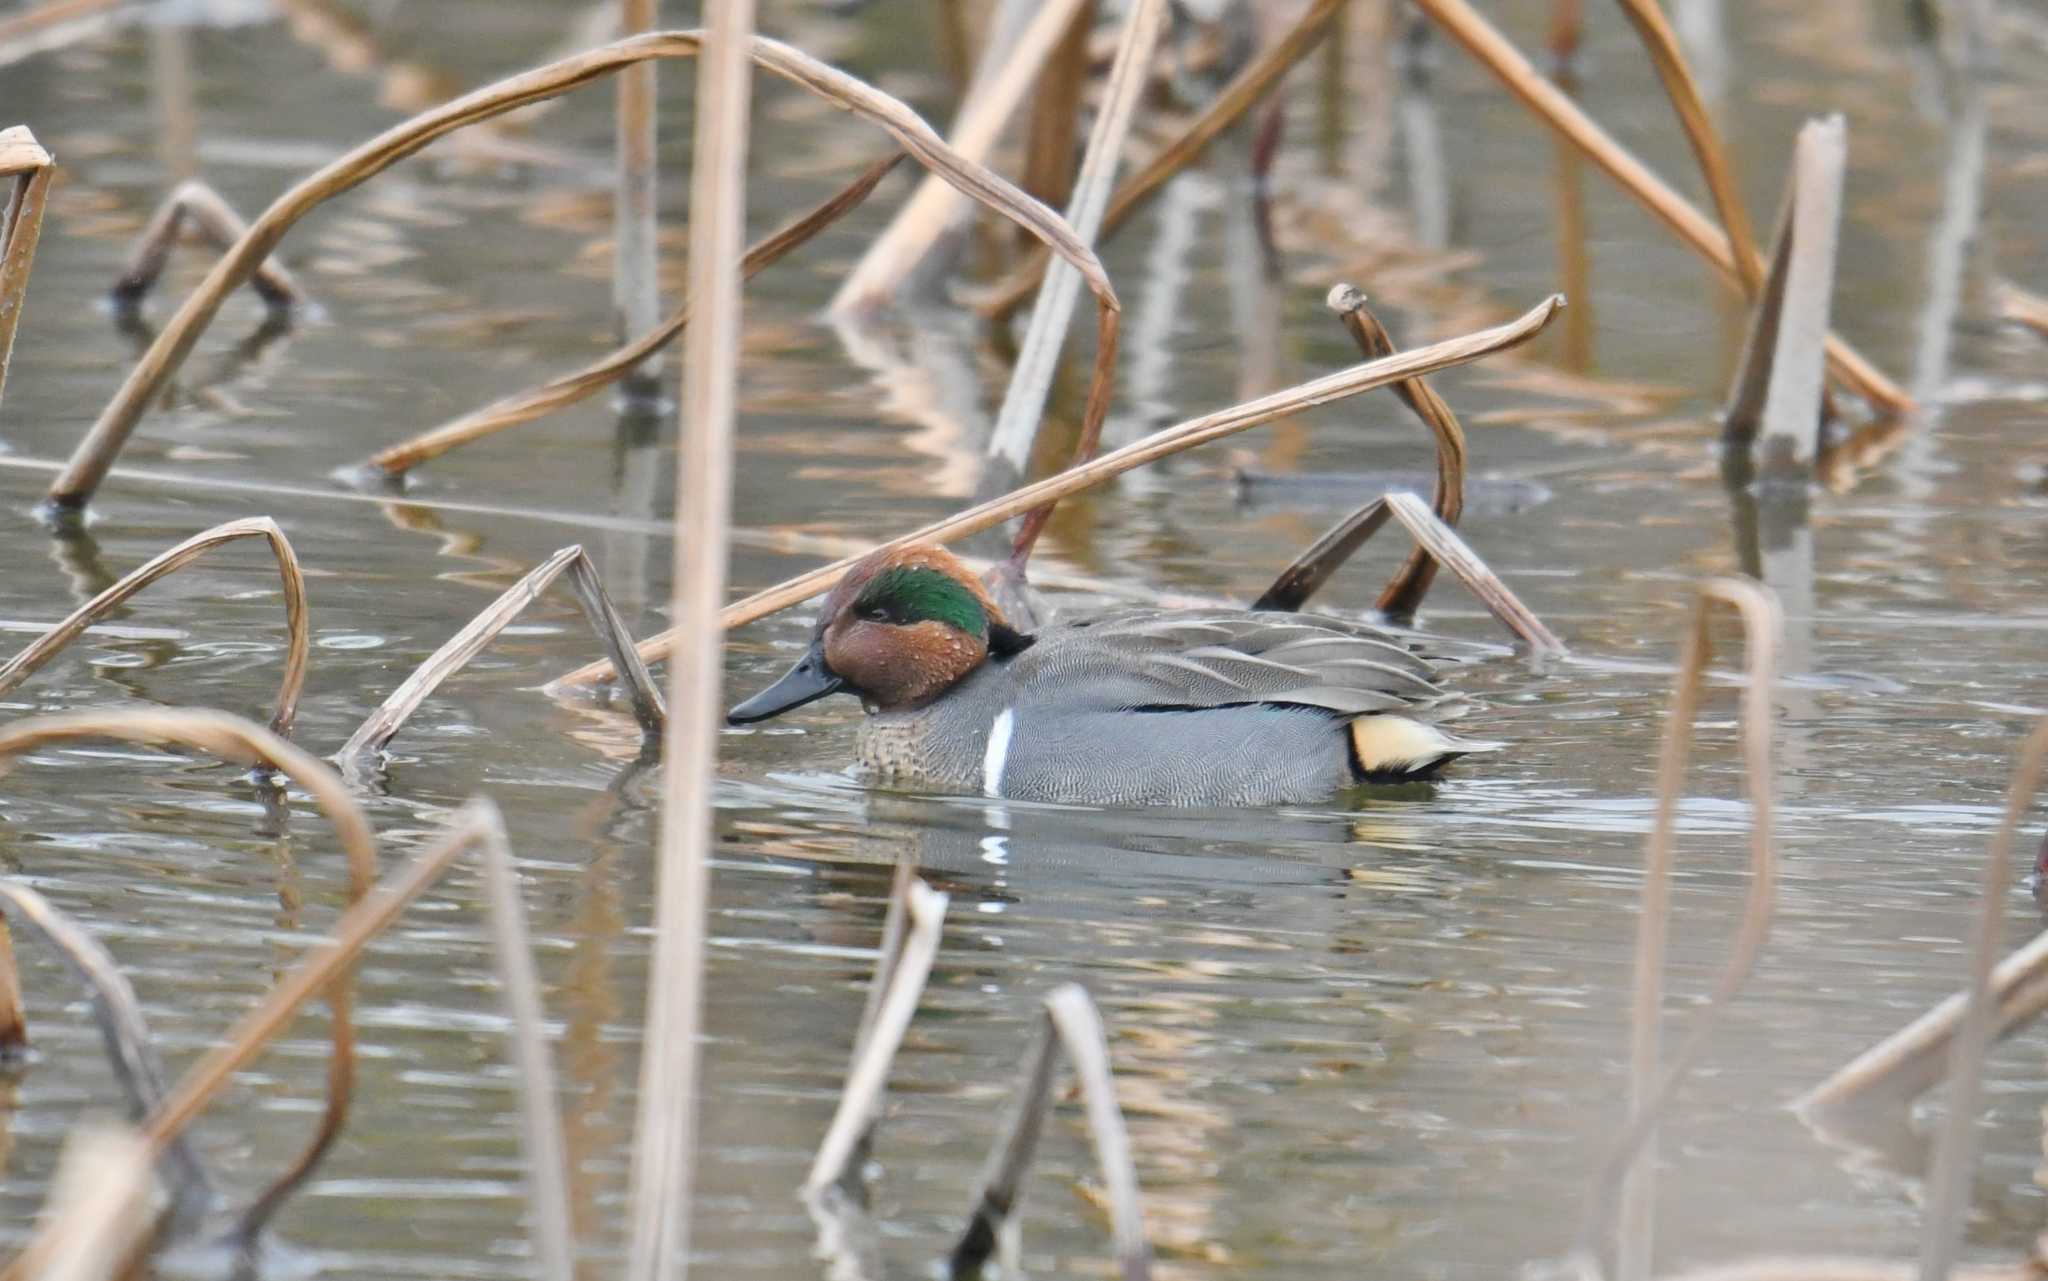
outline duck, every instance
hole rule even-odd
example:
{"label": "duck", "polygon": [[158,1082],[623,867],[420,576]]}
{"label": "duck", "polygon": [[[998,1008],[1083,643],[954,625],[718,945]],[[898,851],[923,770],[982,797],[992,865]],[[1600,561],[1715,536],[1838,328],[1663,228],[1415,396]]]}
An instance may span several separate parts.
{"label": "duck", "polygon": [[728,725],[750,726],[838,693],[857,695],[865,710],[856,745],[860,765],[885,782],[963,791],[1006,799],[1111,806],[1261,806],[1322,801],[1358,784],[1431,781],[1453,760],[1504,745],[1454,736],[1439,725],[1466,705],[1437,685],[1433,663],[1402,637],[1371,625],[1328,616],[1269,610],[1127,608],[1023,631],[1012,627],[985,584],[955,555],[934,544],[915,544],[876,551],[852,566],[828,594],[805,651],[779,679],[729,710]]}

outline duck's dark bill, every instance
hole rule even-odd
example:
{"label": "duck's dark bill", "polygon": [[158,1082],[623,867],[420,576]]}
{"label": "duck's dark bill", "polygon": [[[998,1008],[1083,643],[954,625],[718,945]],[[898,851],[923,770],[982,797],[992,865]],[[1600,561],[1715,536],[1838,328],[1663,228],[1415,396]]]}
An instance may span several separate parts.
{"label": "duck's dark bill", "polygon": [[739,725],[766,720],[844,689],[846,684],[828,668],[818,647],[813,646],[787,673],[766,689],[730,709],[727,719],[729,725]]}

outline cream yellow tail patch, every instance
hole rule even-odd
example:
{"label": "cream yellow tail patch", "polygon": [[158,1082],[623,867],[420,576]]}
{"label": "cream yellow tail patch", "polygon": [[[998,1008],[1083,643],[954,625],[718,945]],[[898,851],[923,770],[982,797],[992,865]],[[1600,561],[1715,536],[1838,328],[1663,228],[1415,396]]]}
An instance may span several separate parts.
{"label": "cream yellow tail patch", "polygon": [[1399,777],[1426,774],[1450,760],[1472,752],[1496,750],[1501,744],[1458,738],[1431,724],[1394,714],[1377,714],[1359,717],[1349,725],[1355,764],[1362,775]]}

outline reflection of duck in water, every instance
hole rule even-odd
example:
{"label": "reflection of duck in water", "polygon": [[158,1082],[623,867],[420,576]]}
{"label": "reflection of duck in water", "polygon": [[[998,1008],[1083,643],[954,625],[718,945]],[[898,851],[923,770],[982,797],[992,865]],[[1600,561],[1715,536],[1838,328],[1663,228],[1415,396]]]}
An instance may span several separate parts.
{"label": "reflection of duck in water", "polygon": [[773,685],[731,710],[733,725],[761,721],[838,691],[858,694],[869,711],[858,740],[861,762],[885,775],[1010,798],[1096,804],[1254,805],[1314,801],[1353,783],[1428,779],[1455,757],[1497,746],[1454,737],[1435,724],[1460,706],[1433,683],[1431,665],[1396,637],[1364,624],[1281,611],[1131,609],[1023,633],[1010,628],[986,589],[958,559],[938,547],[920,545],[875,553],[851,568],[827,598],[808,652]]}

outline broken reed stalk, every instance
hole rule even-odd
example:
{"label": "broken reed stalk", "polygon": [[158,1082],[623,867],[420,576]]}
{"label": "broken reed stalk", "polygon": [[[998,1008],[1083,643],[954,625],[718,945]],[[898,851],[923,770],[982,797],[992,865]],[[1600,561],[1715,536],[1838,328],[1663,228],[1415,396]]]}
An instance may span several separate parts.
{"label": "broken reed stalk", "polygon": [[[898,537],[870,551],[928,541],[943,543],[986,529],[1050,501],[1094,487],[1132,469],[1273,420],[1407,378],[1465,363],[1526,341],[1544,328],[1564,302],[1554,295],[1511,322],[1360,365],[1166,428],[1120,449]],[[860,556],[852,556],[798,576],[727,606],[719,620],[726,629],[742,625],[827,591]],[[547,686],[549,692],[612,679],[612,667],[598,662],[570,672]],[[668,656],[677,635],[673,628],[640,642],[637,652],[649,663]]]}
{"label": "broken reed stalk", "polygon": [[1968,965],[1967,1001],[1953,1041],[1945,1102],[1946,1112],[1936,1145],[1934,1167],[1930,1177],[1920,1259],[1920,1281],[1944,1281],[1954,1263],[1970,1201],[1970,1187],[1978,1156],[1978,1112],[1981,1105],[1985,1054],[1992,1040],[1995,999],[1993,979],[2011,885],[2017,832],[2048,765],[2048,718],[2043,718],[2024,742],[2016,764],[2003,820],[1992,840],[1982,875],[1980,911]]}
{"label": "broken reed stalk", "polygon": [[[1744,277],[1726,234],[1613,139],[1563,92],[1542,76],[1516,48],[1464,0],[1415,0],[1416,4],[1484,66],[1488,68],[1525,107],[1580,150],[1685,243],[1740,288]],[[1914,408],[1912,397],[1832,333],[1827,339],[1828,365],[1836,379],[1885,414],[1905,414]]]}
{"label": "broken reed stalk", "polygon": [[[616,89],[615,145],[617,169],[613,217],[614,250],[613,293],[618,341],[654,330],[661,317],[657,229],[656,114],[656,64],[647,61],[620,72]],[[661,363],[656,346],[632,364],[626,375],[629,394],[639,398],[657,396]],[[655,29],[659,0],[620,0],[622,36],[638,36]]]}
{"label": "broken reed stalk", "polygon": [[2044,336],[2048,336],[2048,299],[2006,282],[1998,287],[1997,298],[2001,318],[2022,325]]}
{"label": "broken reed stalk", "polygon": [[[129,1122],[138,1124],[161,1104],[166,1092],[162,1065],[156,1053],[153,1038],[132,985],[104,945],[30,886],[0,879],[0,897],[14,915],[34,928],[63,958],[91,995],[92,1011],[117,1082],[130,1107]],[[163,1149],[164,1181],[170,1193],[171,1234],[178,1235],[196,1228],[216,1203],[216,1191],[201,1156],[182,1135]],[[12,974],[17,963],[11,947],[0,959],[0,967]]]}
{"label": "broken reed stalk", "polygon": [[1805,124],[1798,136],[1774,236],[1768,272],[1756,294],[1751,320],[1724,417],[1724,434],[1741,449],[1756,448],[1755,468],[1766,482],[1787,481],[1803,486],[1811,475],[1818,447],[1825,389],[1825,348],[1834,281],[1847,144],[1843,118],[1837,115]]}
{"label": "broken reed stalk", "polygon": [[360,725],[334,757],[347,775],[360,775],[375,756],[383,752],[413,713],[444,681],[469,663],[566,571],[578,603],[611,663],[625,671],[626,683],[634,714],[645,734],[658,734],[664,718],[663,702],[649,672],[633,649],[631,631],[608,597],[593,561],[579,544],[560,549],[499,596],[415,669]]}
{"label": "broken reed stalk", "polygon": [[0,915],[0,1072],[11,1070],[26,1056],[29,1046],[29,1035],[23,994],[15,958],[15,950],[11,931],[7,925],[4,915]]}
{"label": "broken reed stalk", "polygon": [[722,704],[723,635],[718,622],[728,575],[728,535],[741,319],[740,261],[744,240],[751,75],[748,49],[774,45],[754,37],[754,0],[728,0],[705,10],[710,22],[698,74],[690,197],[687,293],[700,310],[685,339],[683,390],[678,436],[671,616],[684,643],[671,666],[657,883],[653,974],[647,997],[629,1190],[627,1281],[680,1281],[688,1273],[702,996],[712,845],[711,804]]}
{"label": "broken reed stalk", "polygon": [[[1938,1082],[1950,1058],[1971,997],[1967,990],[1948,996],[1903,1028],[1846,1064],[1793,1105],[1795,1112],[1824,1130],[1834,1118],[1879,1106],[1904,1106]],[[2044,932],[2001,962],[1993,971],[1991,988],[1996,1003],[1992,1039],[2003,1039],[2048,1011],[2048,932]]]}
{"label": "broken reed stalk", "polygon": [[112,1281],[134,1275],[135,1265],[148,1246],[156,1222],[158,1194],[148,1141],[129,1128],[90,1124],[77,1129],[67,1142],[41,1216],[40,1229],[8,1272],[36,1281]]}
{"label": "broken reed stalk", "polygon": [[[375,836],[364,814],[338,776],[325,764],[265,728],[231,714],[201,709],[119,710],[77,712],[33,717],[0,726],[0,777],[7,773],[20,755],[53,743],[100,738],[194,749],[233,763],[259,765],[279,772],[311,794],[337,835],[349,865],[349,902],[358,904],[375,880],[377,868]],[[297,1159],[260,1195],[240,1220],[243,1239],[252,1239],[273,1212],[311,1174],[345,1124],[355,1080],[355,1046],[352,1019],[352,974],[342,973],[325,993],[331,1012],[331,1044],[326,1105],[312,1140]]]}
{"label": "broken reed stalk", "polygon": [[[1106,243],[1142,205],[1179,172],[1200,158],[1213,141],[1257,105],[1308,52],[1316,47],[1347,0],[1313,0],[1301,17],[1277,40],[1237,74],[1202,112],[1113,193],[1095,243]],[[995,319],[1007,318],[1036,291],[1052,259],[1043,249],[1035,251],[987,291],[974,305],[985,315]]]}
{"label": "broken reed stalk", "polygon": [[[1005,9],[990,21],[990,37],[958,117],[949,131],[947,145],[967,162],[982,165],[1051,53],[1080,10],[1082,0],[1045,0],[1011,41]],[[862,256],[834,296],[830,310],[843,313],[877,309],[890,303],[936,246],[953,231],[966,208],[957,186],[938,181],[935,175],[920,183],[908,202]]]}
{"label": "broken reed stalk", "polygon": [[[1455,529],[1463,512],[1467,446],[1462,427],[1444,399],[1422,378],[1393,383],[1393,390],[1430,431],[1435,443],[1436,475],[1431,508],[1444,525]],[[1332,288],[1325,303],[1345,325],[1363,357],[1371,359],[1392,355],[1396,349],[1385,327],[1369,309],[1365,295],[1353,286],[1340,283]],[[1419,545],[1381,591],[1374,608],[1398,620],[1411,620],[1434,580],[1437,561]]]}
{"label": "broken reed stalk", "polygon": [[266,539],[278,563],[288,631],[286,661],[269,729],[282,738],[291,732],[308,664],[310,635],[304,577],[295,552],[280,527],[269,516],[230,521],[201,532],[168,549],[115,582],[36,639],[0,667],[0,697],[12,691],[99,620],[155,581],[174,573],[218,547],[245,538]]}
{"label": "broken reed stalk", "polygon": [[1730,243],[1733,266],[1744,295],[1756,298],[1762,275],[1754,232],[1726,154],[1725,147],[1674,32],[1656,0],[1616,0],[1645,47],[1677,115],[1710,194],[1723,231]]}
{"label": "broken reed stalk", "polygon": [[[687,298],[668,318],[630,343],[575,372],[557,377],[531,389],[503,398],[375,454],[357,470],[395,478],[458,447],[561,410],[586,399],[632,372],[646,357],[673,341],[688,325],[691,307]],[[899,151],[870,165],[853,183],[801,218],[749,248],[741,264],[743,279],[749,279],[802,245],[863,202],[879,182],[903,160],[904,152]]]}
{"label": "broken reed stalk", "polygon": [[1449,526],[1445,525],[1416,494],[1394,491],[1368,503],[1325,532],[1288,567],[1251,608],[1255,610],[1297,611],[1345,560],[1382,528],[1391,516],[1413,535],[1419,548],[1450,570],[1502,625],[1537,654],[1561,654],[1567,651],[1563,643],[1535,616]]}
{"label": "broken reed stalk", "polygon": [[[125,308],[137,307],[159,280],[187,222],[199,231],[203,240],[217,251],[226,251],[246,234],[249,226],[213,188],[199,179],[189,179],[176,187],[161,203],[132,245],[126,265],[109,292],[116,305]],[[288,309],[304,303],[306,296],[294,277],[281,265],[267,257],[256,266],[248,281],[253,290],[273,309]]]}
{"label": "broken reed stalk", "polygon": [[893,960],[885,953],[879,960],[872,989],[884,992],[871,1026],[863,1025],[837,1109],[816,1154],[802,1191],[807,1198],[816,1198],[835,1186],[850,1186],[857,1177],[859,1162],[881,1111],[889,1070],[921,998],[939,946],[948,897],[913,877],[904,896],[908,927],[901,950],[885,973],[882,963]]}
{"label": "broken reed stalk", "polygon": [[[1782,610],[1770,589],[1747,579],[1711,578],[1701,583],[1682,647],[1679,672],[1667,713],[1657,776],[1657,803],[1645,850],[1645,874],[1636,958],[1636,988],[1632,1014],[1630,1114],[1597,1176],[1578,1246],[1587,1258],[1597,1258],[1610,1221],[1618,1217],[1617,1279],[1635,1281],[1648,1277],[1655,1198],[1655,1146],[1658,1121],[1751,972],[1768,937],[1775,900],[1777,861],[1774,842],[1775,780],[1771,755],[1772,701],[1783,632]],[[1677,815],[1712,649],[1708,623],[1716,603],[1735,609],[1744,628],[1747,669],[1741,700],[1741,745],[1751,812],[1749,886],[1728,962],[1670,1062],[1660,1067],[1661,1024]]]}
{"label": "broken reed stalk", "polygon": [[574,1234],[571,1217],[567,1147],[557,1098],[556,1075],[543,1028],[543,1005],[517,872],[499,814],[493,808],[478,813],[484,882],[495,962],[512,1026],[512,1056],[520,1100],[529,1212],[533,1220],[533,1243],[540,1276],[546,1281],[575,1281]]}
{"label": "broken reed stalk", "polygon": [[[696,57],[704,38],[696,31],[674,31],[631,37],[501,80],[392,127],[298,182],[274,201],[188,296],[135,366],[49,488],[44,507],[52,513],[78,512],[90,499],[154,397],[182,363],[229,293],[247,279],[298,219],[323,202],[349,190],[449,133],[529,104],[552,98],[648,59]],[[984,167],[962,159],[904,103],[779,41],[757,36],[750,45],[751,57],[764,68],[880,126],[919,161],[979,201],[1026,228],[1080,268],[1098,299],[1098,328],[1114,333],[1118,302],[1098,260],[1057,215]]]}
{"label": "broken reed stalk", "polygon": [[[299,1010],[312,996],[347,983],[358,954],[465,851],[503,833],[494,805],[480,796],[468,802],[449,819],[441,834],[406,865],[353,904],[336,925],[332,939],[314,946],[224,1038],[186,1072],[142,1129],[152,1153],[159,1152],[189,1126],[240,1069],[252,1061],[291,1023]],[[17,1256],[0,1274],[0,1281],[41,1281],[24,1256]]]}
{"label": "broken reed stalk", "polygon": [[[1165,23],[1166,0],[1132,0],[1126,11],[1122,33],[1065,217],[1085,243],[1094,243],[1141,94],[1150,82],[1152,57]],[[1003,402],[988,443],[987,454],[1004,459],[1015,474],[1022,474],[1028,465],[1031,446],[1045,418],[1045,409],[1081,286],[1080,274],[1067,264],[1057,264],[1046,277],[1017,356]],[[1073,457],[1084,462],[1094,451],[1107,409],[1107,396],[1091,388],[1087,413]],[[1020,532],[1015,557],[1021,565],[1046,517],[1027,518],[1028,539]],[[1103,378],[1108,372],[1098,360],[1096,375]]]}
{"label": "broken reed stalk", "polygon": [[48,191],[55,172],[53,159],[24,125],[0,129],[0,180],[10,179],[0,211],[0,395],[4,392],[14,337],[25,305],[27,284],[37,249]]}
{"label": "broken reed stalk", "polygon": [[1150,1259],[1137,1180],[1122,1114],[1118,1105],[1103,1026],[1095,1005],[1083,988],[1068,982],[1044,997],[1044,1017],[1002,1132],[985,1166],[969,1223],[949,1257],[948,1270],[952,1279],[979,1277],[1014,1214],[1051,1100],[1050,1093],[1055,1055],[1063,1051],[1081,1087],[1089,1129],[1111,1209],[1113,1243],[1123,1281],[1141,1281],[1150,1275]]}

